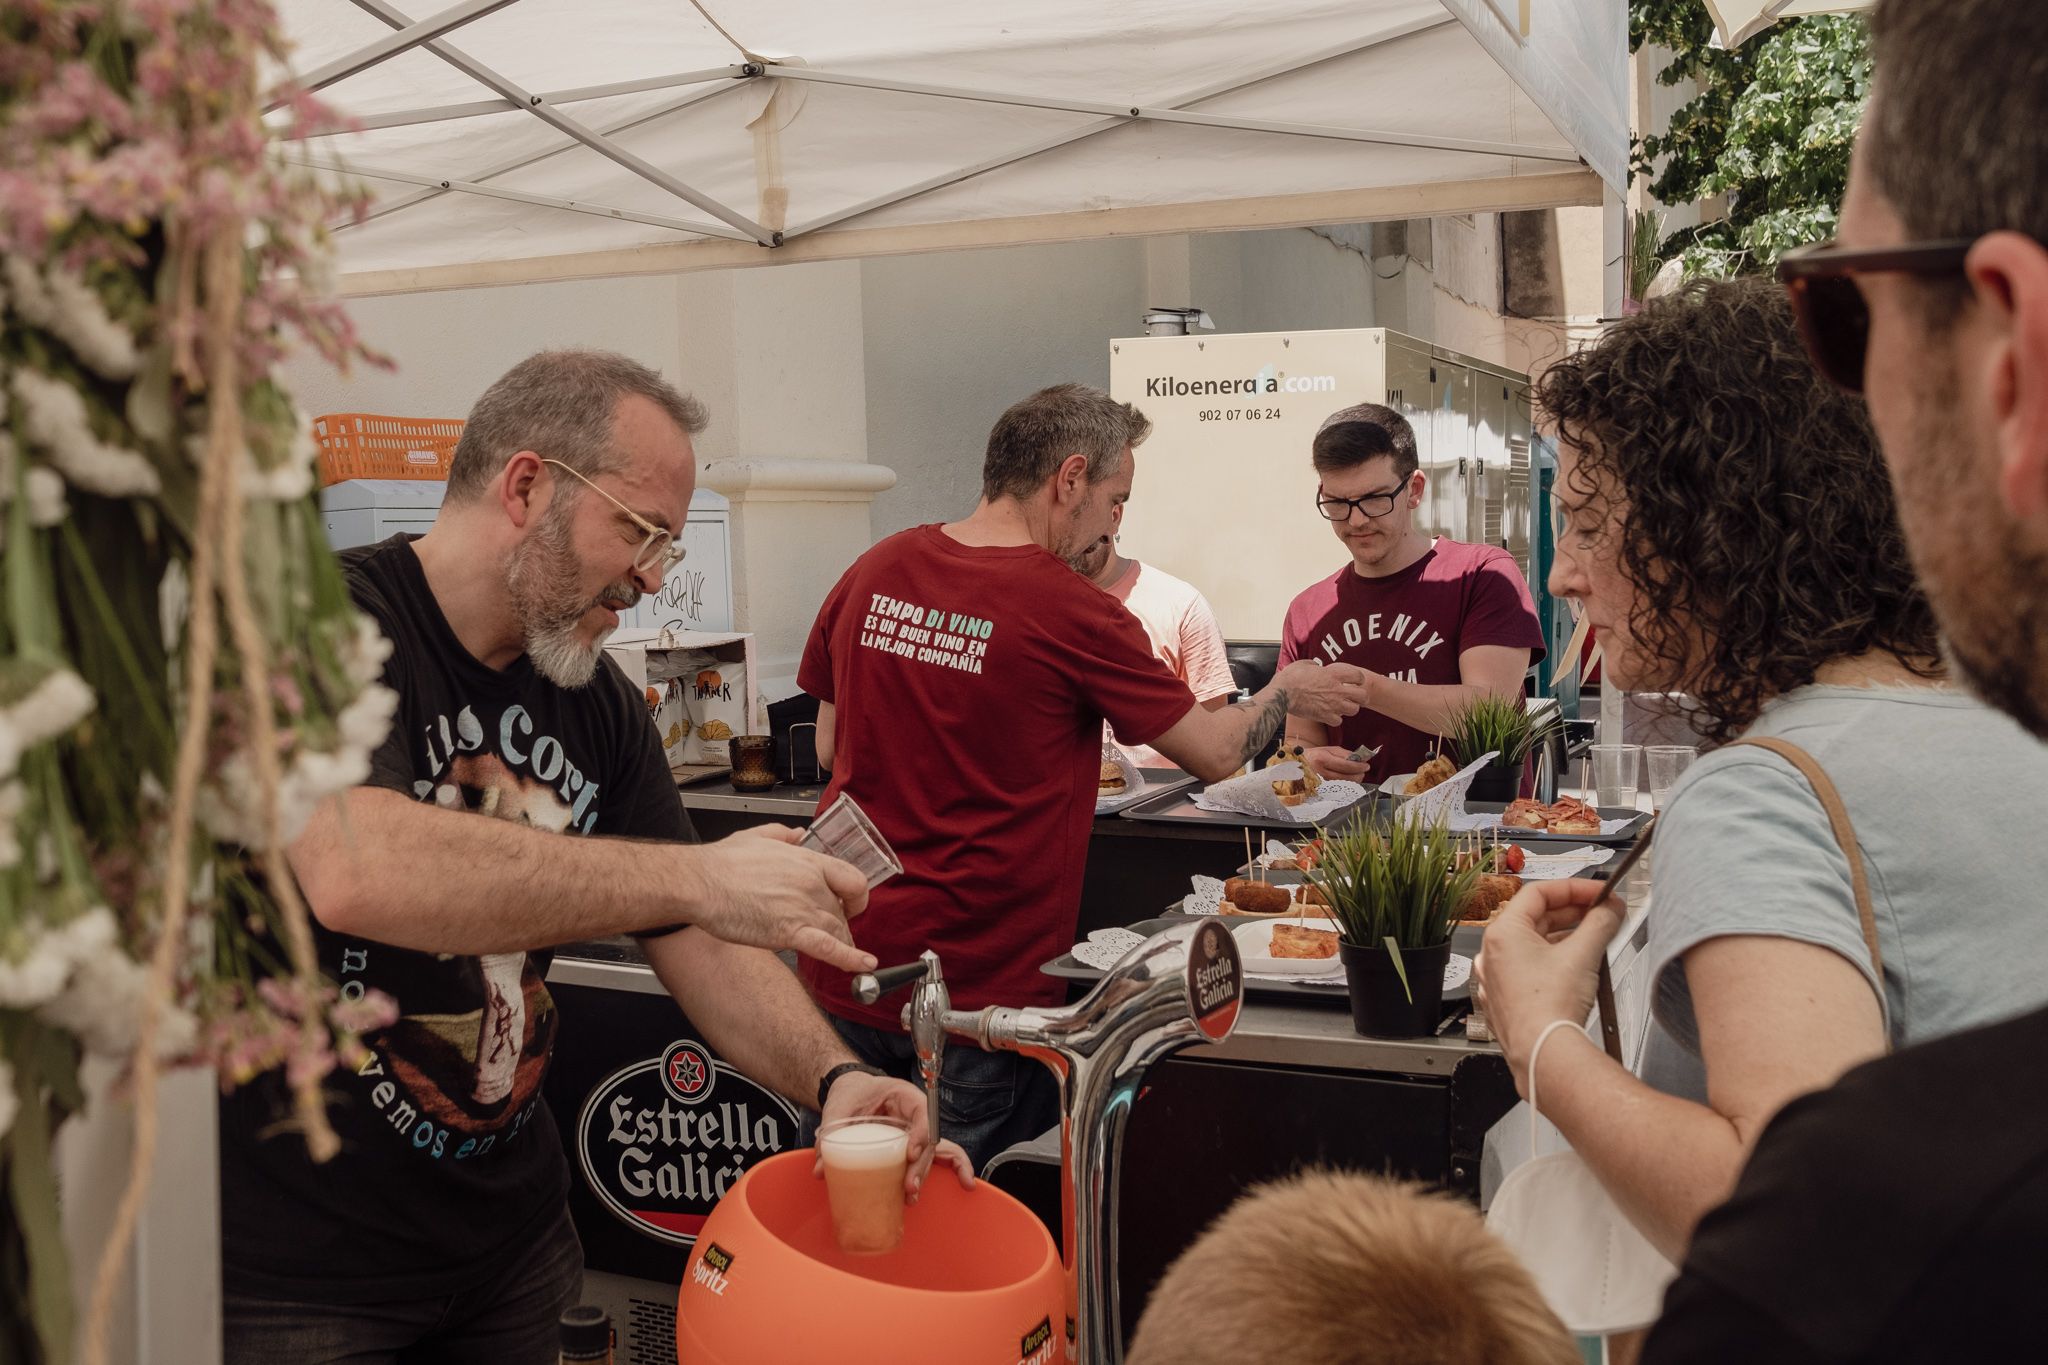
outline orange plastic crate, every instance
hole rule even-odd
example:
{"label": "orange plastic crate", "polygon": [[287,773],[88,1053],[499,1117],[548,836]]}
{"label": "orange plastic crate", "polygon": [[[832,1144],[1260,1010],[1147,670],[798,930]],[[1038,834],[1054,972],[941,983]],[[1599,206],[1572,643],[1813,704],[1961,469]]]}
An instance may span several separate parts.
{"label": "orange plastic crate", "polygon": [[464,419],[414,418],[355,413],[334,413],[313,418],[313,428],[323,485],[358,478],[446,480],[455,447],[464,429]]}

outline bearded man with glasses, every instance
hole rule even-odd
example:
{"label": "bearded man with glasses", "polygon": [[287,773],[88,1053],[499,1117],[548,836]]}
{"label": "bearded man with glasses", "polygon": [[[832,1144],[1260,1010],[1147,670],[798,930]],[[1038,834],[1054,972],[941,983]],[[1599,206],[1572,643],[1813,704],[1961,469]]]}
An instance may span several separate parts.
{"label": "bearded man with glasses", "polygon": [[[1543,654],[1542,635],[1528,586],[1511,556],[1503,549],[1424,535],[1413,524],[1426,487],[1411,426],[1385,405],[1361,404],[1333,413],[1318,430],[1310,455],[1319,480],[1317,510],[1347,551],[1350,563],[1295,597],[1285,616],[1279,665],[1303,658],[1358,665],[1367,675],[1367,699],[1361,711],[1334,727],[1291,715],[1286,742],[1304,747],[1306,759],[1324,778],[1379,781],[1418,769],[1458,710],[1482,695],[1520,697],[1528,665]],[[1351,757],[1362,746],[1380,751],[1368,764]]]}
{"label": "bearded man with glasses", "polygon": [[220,1131],[226,1362],[230,1365],[409,1360],[547,1365],[557,1358],[557,1314],[576,1301],[583,1268],[562,1144],[540,1090],[560,1022],[544,981],[553,947],[629,933],[706,1040],[750,1077],[832,1117],[889,1112],[910,1119],[913,1145],[924,1145],[924,1093],[858,1062],[773,952],[790,949],[846,970],[870,970],[845,921],[866,908],[865,878],[851,866],[795,846],[797,831],[764,827],[698,848],[640,694],[601,650],[620,613],[663,582],[692,496],[702,406],[632,359],[598,351],[549,351],[528,358],[490,387],[469,415],[434,528],[343,554],[350,595],[393,646],[382,681],[400,696],[397,718],[358,787],[324,804],[288,853],[313,914],[321,966],[349,997],[374,988],[396,999],[399,1016],[328,1083],[340,1154],[316,1168],[289,1123],[290,1101],[275,1070],[222,1099]]}

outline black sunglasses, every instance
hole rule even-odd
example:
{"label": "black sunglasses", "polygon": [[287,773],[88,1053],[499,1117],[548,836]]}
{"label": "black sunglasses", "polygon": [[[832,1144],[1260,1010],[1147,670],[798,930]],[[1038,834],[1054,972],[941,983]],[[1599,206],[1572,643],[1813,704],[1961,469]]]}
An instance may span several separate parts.
{"label": "black sunglasses", "polygon": [[1846,391],[1862,394],[1870,325],[1867,302],[1854,277],[1869,273],[1905,273],[1929,276],[1960,274],[1975,239],[1959,239],[1854,251],[1827,241],[1786,252],[1778,261],[1777,276],[1786,289],[1807,351],[1820,373]]}

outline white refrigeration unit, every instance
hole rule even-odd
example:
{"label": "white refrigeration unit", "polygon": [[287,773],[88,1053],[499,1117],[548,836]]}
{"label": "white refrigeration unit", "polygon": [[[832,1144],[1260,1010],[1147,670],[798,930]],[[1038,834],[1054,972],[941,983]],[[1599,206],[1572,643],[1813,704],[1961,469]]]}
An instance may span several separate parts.
{"label": "white refrigeration unit", "polygon": [[1138,337],[1111,343],[1111,392],[1149,416],[1154,432],[1137,453],[1137,475],[1123,525],[1121,551],[1190,581],[1207,595],[1227,639],[1276,641],[1291,597],[1344,564],[1345,552],[1315,507],[1317,480],[1310,464],[1311,439],[1328,414],[1353,404],[1375,401],[1403,413],[1414,428],[1427,490],[1416,523],[1425,532],[1505,547],[1530,576],[1537,490],[1532,465],[1534,438],[1527,376],[1389,330],[1376,329]]}
{"label": "white refrigeration unit", "polygon": [[[727,633],[734,629],[729,502],[725,496],[701,487],[693,494],[681,542],[686,558],[670,570],[661,592],[647,596],[621,616],[620,626]],[[323,521],[331,545],[338,550],[381,540],[399,532],[425,533],[438,514],[446,484],[440,481],[396,479],[355,479],[334,484],[320,490]]]}

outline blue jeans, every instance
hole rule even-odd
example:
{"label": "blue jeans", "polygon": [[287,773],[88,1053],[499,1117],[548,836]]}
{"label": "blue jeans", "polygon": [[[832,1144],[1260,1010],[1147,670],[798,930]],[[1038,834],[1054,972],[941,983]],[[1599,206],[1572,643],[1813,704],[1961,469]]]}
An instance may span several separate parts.
{"label": "blue jeans", "polygon": [[420,1300],[344,1305],[269,1299],[229,1291],[224,1297],[225,1365],[556,1365],[559,1358],[559,1315],[580,1299],[583,1268],[582,1248],[565,1203],[558,1221],[532,1246],[494,1279],[462,1293]]}
{"label": "blue jeans", "polygon": [[[962,1145],[979,1173],[996,1154],[1017,1143],[1034,1139],[1060,1122],[1057,1082],[1043,1064],[1012,1052],[987,1052],[969,1043],[952,1040],[945,1051],[940,1082],[940,1128],[942,1136]],[[860,1060],[915,1084],[920,1084],[912,1039],[905,1033],[884,1031],[827,1013],[828,1019]],[[799,1139],[803,1143],[814,1141],[817,1118],[806,1109]]]}

